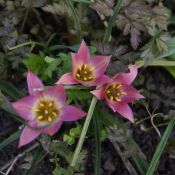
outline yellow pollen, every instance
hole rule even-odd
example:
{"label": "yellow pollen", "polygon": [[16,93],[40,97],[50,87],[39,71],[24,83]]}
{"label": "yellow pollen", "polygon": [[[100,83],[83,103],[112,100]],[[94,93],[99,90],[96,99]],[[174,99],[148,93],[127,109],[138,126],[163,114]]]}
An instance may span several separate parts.
{"label": "yellow pollen", "polygon": [[56,118],[57,114],[57,113],[53,111],[52,113],[54,117],[55,116]]}
{"label": "yellow pollen", "polygon": [[89,64],[83,64],[82,66],[77,68],[77,70],[75,74],[75,78],[78,80],[84,81],[87,82],[95,80],[94,79],[94,71],[93,73],[94,69],[95,68],[91,68],[87,65]]}
{"label": "yellow pollen", "polygon": [[37,112],[41,111],[38,109],[33,110],[36,112]]}
{"label": "yellow pollen", "polygon": [[42,116],[38,116],[39,121],[40,120],[44,118],[44,116],[40,115]]}
{"label": "yellow pollen", "polygon": [[118,103],[119,102],[121,101],[122,100],[117,97],[115,97],[115,99]]}
{"label": "yellow pollen", "polygon": [[76,75],[79,79],[80,78],[80,74],[77,73]]}
{"label": "yellow pollen", "polygon": [[121,95],[127,95],[127,93],[125,92],[121,92]]}
{"label": "yellow pollen", "polygon": [[53,102],[50,102],[49,105],[49,107],[52,107],[53,106]]}
{"label": "yellow pollen", "polygon": [[48,117],[48,121],[51,122],[52,122],[52,117]]}
{"label": "yellow pollen", "polygon": [[36,118],[39,122],[50,123],[56,120],[59,116],[59,109],[57,105],[55,104],[54,100],[51,100],[42,98],[34,109],[35,114]]}
{"label": "yellow pollen", "polygon": [[127,95],[127,93],[122,91],[122,85],[117,83],[112,83],[112,84],[108,86],[105,93],[107,97],[111,100],[115,102],[121,102],[122,100],[122,96],[123,96]]}
{"label": "yellow pollen", "polygon": [[42,103],[38,104],[42,107],[46,106]]}
{"label": "yellow pollen", "polygon": [[92,72],[96,69],[94,67],[89,70]]}
{"label": "yellow pollen", "polygon": [[110,96],[110,100],[113,100],[115,98],[112,96]]}
{"label": "yellow pollen", "polygon": [[87,64],[84,64],[83,67],[85,70],[87,68]]}
{"label": "yellow pollen", "polygon": [[121,84],[117,85],[116,89],[117,88],[118,89],[120,89],[122,85]]}

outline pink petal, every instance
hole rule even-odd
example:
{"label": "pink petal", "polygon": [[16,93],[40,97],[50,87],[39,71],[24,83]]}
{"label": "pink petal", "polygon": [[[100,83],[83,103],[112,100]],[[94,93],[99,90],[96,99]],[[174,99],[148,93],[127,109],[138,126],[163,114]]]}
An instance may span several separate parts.
{"label": "pink petal", "polygon": [[127,95],[122,97],[122,102],[127,103],[129,103],[139,99],[144,98],[144,96],[139,93],[135,88],[129,85],[125,85],[127,84],[123,85],[122,86],[122,90],[127,93]]}
{"label": "pink petal", "polygon": [[138,71],[137,67],[135,65],[131,65],[129,66],[130,72],[128,73],[120,73],[115,75],[112,79],[113,81],[122,83],[123,84],[131,84],[133,82],[137,75]]}
{"label": "pink petal", "polygon": [[59,120],[59,121],[53,124],[47,128],[44,128],[43,131],[45,133],[48,135],[53,136],[60,128],[62,124],[62,121]]}
{"label": "pink petal", "polygon": [[87,87],[92,86],[96,86],[100,85],[105,84],[108,82],[109,82],[110,78],[109,77],[105,75],[101,75],[101,77],[95,79],[94,81],[86,82],[78,80],[76,81],[85,86],[89,86]]}
{"label": "pink petal", "polygon": [[67,73],[65,74],[59,79],[60,80],[55,83],[58,84],[63,84],[67,85],[74,84],[78,84],[78,83],[74,78],[72,73]]}
{"label": "pink petal", "polygon": [[65,107],[64,105],[63,113],[61,119],[64,121],[73,121],[78,120],[86,116],[86,113],[82,110],[76,107],[70,105],[66,105]]}
{"label": "pink petal", "polygon": [[116,103],[115,108],[116,111],[125,118],[131,121],[132,122],[134,122],[133,114],[131,109],[129,105],[125,103]]}
{"label": "pink petal", "polygon": [[90,59],[90,54],[89,49],[86,44],[84,40],[82,40],[80,47],[78,51],[76,59],[77,59],[77,63],[78,62],[80,61],[80,63],[82,59],[83,63],[87,63]]}
{"label": "pink petal", "polygon": [[27,76],[27,80],[28,88],[30,95],[32,95],[37,93],[37,90],[43,90],[44,88],[44,86],[41,80],[34,74],[30,71],[28,71]]}
{"label": "pink petal", "polygon": [[95,72],[95,77],[98,77],[104,74],[104,72],[105,72],[111,58],[111,56],[94,56],[94,57],[91,61],[92,66],[95,67],[95,71],[94,74]]}
{"label": "pink petal", "polygon": [[12,106],[19,115],[26,120],[31,120],[35,117],[33,116],[32,115],[32,109],[34,105],[37,100],[37,97],[35,96],[27,96],[17,101],[12,103]]}
{"label": "pink petal", "polygon": [[95,97],[96,95],[97,99],[102,100],[100,99],[104,99],[105,95],[105,87],[102,87],[96,90],[90,91],[90,93],[92,93]]}
{"label": "pink petal", "polygon": [[53,98],[57,100],[59,102],[63,102],[63,104],[66,100],[66,93],[64,89],[63,85],[59,84],[60,85],[56,85],[49,88],[43,92],[44,97],[45,96],[48,96]]}
{"label": "pink petal", "polygon": [[18,147],[21,147],[31,142],[41,134],[41,131],[37,130],[34,130],[26,126],[25,126],[20,137],[19,143]]}

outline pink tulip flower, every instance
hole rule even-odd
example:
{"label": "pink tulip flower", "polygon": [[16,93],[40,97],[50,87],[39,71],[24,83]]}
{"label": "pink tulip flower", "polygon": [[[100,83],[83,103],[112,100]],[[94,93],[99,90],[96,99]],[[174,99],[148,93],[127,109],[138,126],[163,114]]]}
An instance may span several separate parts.
{"label": "pink tulip flower", "polygon": [[103,86],[96,90],[90,92],[94,95],[99,99],[105,99],[106,102],[111,109],[115,112],[117,111],[119,114],[125,118],[126,118],[132,122],[134,122],[133,114],[131,109],[128,103],[134,102],[134,101],[144,97],[134,88],[130,85],[134,80],[137,75],[137,68],[135,65],[131,65],[130,67],[129,65],[130,72],[128,73],[120,73],[115,75],[109,82],[109,83],[104,86]]}
{"label": "pink tulip flower", "polygon": [[54,134],[59,130],[61,126],[64,121],[74,121],[80,119],[86,115],[87,114],[80,109],[76,107],[69,105],[66,104],[66,93],[62,85],[56,85],[47,89],[44,90],[44,86],[40,79],[30,71],[29,71],[27,75],[28,90],[29,90],[30,95],[22,98],[12,104],[12,105],[15,110],[21,117],[27,121],[28,125],[29,126],[25,126],[20,137],[19,146],[20,147],[27,144],[31,142],[36,138],[42,133],[52,136]]}
{"label": "pink tulip flower", "polygon": [[86,44],[83,40],[78,51],[78,53],[72,53],[72,72],[71,72],[64,74],[56,84],[63,84],[67,85],[74,84],[81,84],[85,86],[95,86],[106,83],[109,79],[104,73],[108,65],[111,58],[111,56],[95,56],[92,58],[91,58],[89,50]]}

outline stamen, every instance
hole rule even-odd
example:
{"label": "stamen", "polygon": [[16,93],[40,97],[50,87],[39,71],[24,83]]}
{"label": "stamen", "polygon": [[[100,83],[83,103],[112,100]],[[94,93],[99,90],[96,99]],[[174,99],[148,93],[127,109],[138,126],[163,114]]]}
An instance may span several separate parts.
{"label": "stamen", "polygon": [[80,74],[77,73],[76,75],[79,79],[80,78]]}
{"label": "stamen", "polygon": [[123,86],[121,84],[113,83],[109,86],[107,87],[109,88],[107,88],[105,93],[108,98],[113,101],[117,102],[121,102],[122,101],[121,97],[125,95],[127,95],[127,93],[122,91],[121,87]]}
{"label": "stamen", "polygon": [[110,96],[110,100],[113,100],[115,98],[112,96]]}
{"label": "stamen", "polygon": [[89,68],[88,64],[84,64],[80,67],[82,68],[77,68],[76,75],[75,73],[75,78],[79,80],[87,82],[85,81],[89,82],[87,81],[92,81],[94,78],[93,72],[95,68],[94,67],[90,68]]}
{"label": "stamen", "polygon": [[95,69],[93,66],[90,70],[90,72],[93,72]]}
{"label": "stamen", "polygon": [[43,107],[45,106],[43,103],[39,103],[40,106]]}
{"label": "stamen", "polygon": [[121,95],[127,95],[127,93],[125,92],[121,92]]}
{"label": "stamen", "polygon": [[41,111],[38,109],[33,110],[36,112],[37,112]]}
{"label": "stamen", "polygon": [[44,118],[44,116],[40,115],[42,116],[38,116],[39,121],[40,120]]}
{"label": "stamen", "polygon": [[52,122],[52,118],[50,117],[48,117],[48,121],[51,122]]}
{"label": "stamen", "polygon": [[48,123],[49,121],[49,123],[54,121],[58,116],[59,118],[59,110],[57,106],[53,100],[42,99],[38,104],[34,110],[34,111],[36,114],[36,119],[40,122],[44,122]]}
{"label": "stamen", "polygon": [[55,118],[57,115],[57,113],[53,111],[52,113]]}
{"label": "stamen", "polygon": [[53,102],[50,102],[49,105],[49,107],[52,107],[53,106]]}

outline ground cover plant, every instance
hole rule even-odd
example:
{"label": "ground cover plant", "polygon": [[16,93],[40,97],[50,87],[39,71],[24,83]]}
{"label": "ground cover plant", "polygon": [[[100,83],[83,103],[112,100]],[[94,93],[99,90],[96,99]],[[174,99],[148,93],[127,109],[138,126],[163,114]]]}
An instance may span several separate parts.
{"label": "ground cover plant", "polygon": [[174,131],[175,119],[175,32],[175,4],[173,0],[48,0],[0,0],[0,174],[5,175],[43,175],[130,175],[151,175],[156,174],[173,175],[175,170],[175,135]]}

